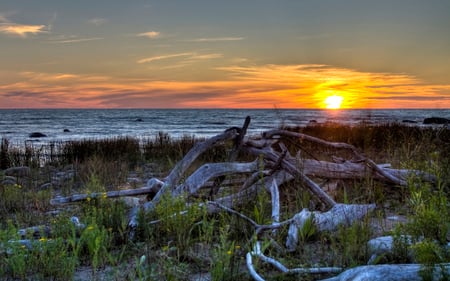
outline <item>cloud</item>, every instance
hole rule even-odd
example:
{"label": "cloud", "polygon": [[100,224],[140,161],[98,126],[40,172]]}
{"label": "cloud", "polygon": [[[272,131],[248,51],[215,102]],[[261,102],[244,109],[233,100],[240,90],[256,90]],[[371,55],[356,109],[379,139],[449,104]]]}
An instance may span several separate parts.
{"label": "cloud", "polygon": [[160,37],[161,33],[156,31],[148,31],[150,32],[146,32],[137,34],[138,37],[145,37],[153,39]]}
{"label": "cloud", "polygon": [[0,22],[9,22],[6,17],[2,14],[0,12]]}
{"label": "cloud", "polygon": [[237,41],[244,40],[244,37],[214,37],[210,38],[200,38],[189,40],[186,41],[190,42],[213,42],[230,41]]}
{"label": "cloud", "polygon": [[190,56],[189,59],[194,60],[206,60],[219,58],[223,57],[223,54],[217,53],[212,53],[210,54],[197,55],[197,54]]}
{"label": "cloud", "polygon": [[44,30],[46,26],[44,25],[28,25],[12,23],[4,22],[6,23],[0,23],[0,33],[4,33],[10,35],[14,35],[19,36],[23,38],[27,37],[30,34],[35,34],[44,33],[48,31]]}
{"label": "cloud", "polygon": [[[323,108],[323,100],[329,95],[340,95],[344,97],[343,107],[351,108],[450,108],[450,84],[430,84],[414,76],[404,74],[377,72],[365,72],[354,69],[317,64],[285,65],[269,65],[237,66],[220,67],[215,70],[224,72],[220,80],[200,81],[177,81],[173,79],[162,80],[129,79],[121,77],[112,77],[102,76],[95,79],[86,74],[22,72],[14,84],[0,84],[0,99],[2,107],[52,107],[80,107],[103,108],[107,107],[172,108],[274,108]],[[185,60],[198,54],[191,52],[152,57],[153,61],[178,56]],[[9,77],[9,73],[1,73]]]}
{"label": "cloud", "polygon": [[223,54],[216,53],[206,54],[198,54],[194,52],[184,52],[186,53],[166,54],[168,55],[155,56],[142,59],[141,59],[136,62],[140,64],[144,63],[148,63],[156,61],[169,59],[176,58],[183,58],[184,62],[183,62],[179,65],[186,65],[190,62],[191,62],[199,60],[203,60],[214,59],[223,57]]}
{"label": "cloud", "polygon": [[53,29],[53,24],[56,20],[57,15],[55,12],[52,17],[49,21],[47,25],[47,30],[50,31]]}
{"label": "cloud", "polygon": [[104,24],[108,22],[108,20],[104,18],[92,18],[94,19],[90,19],[88,22],[97,26],[99,26]]}
{"label": "cloud", "polygon": [[61,44],[74,43],[86,42],[91,41],[101,40],[105,39],[101,37],[85,38],[80,38],[72,37],[72,39],[53,40],[49,41],[52,43],[59,43]]}
{"label": "cloud", "polygon": [[155,61],[163,60],[168,59],[179,57],[191,56],[194,53],[190,53],[188,52],[186,53],[182,53],[172,54],[157,56],[150,57],[138,60],[137,63],[141,64],[144,63],[149,63]]}

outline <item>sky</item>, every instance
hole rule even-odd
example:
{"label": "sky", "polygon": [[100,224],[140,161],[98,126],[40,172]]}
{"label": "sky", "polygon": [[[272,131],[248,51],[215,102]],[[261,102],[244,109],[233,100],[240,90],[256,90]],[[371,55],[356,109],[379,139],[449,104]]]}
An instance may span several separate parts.
{"label": "sky", "polygon": [[[300,108],[450,108],[450,0],[272,0],[76,0],[0,0],[0,108]],[[342,104],[328,105],[329,97]]]}

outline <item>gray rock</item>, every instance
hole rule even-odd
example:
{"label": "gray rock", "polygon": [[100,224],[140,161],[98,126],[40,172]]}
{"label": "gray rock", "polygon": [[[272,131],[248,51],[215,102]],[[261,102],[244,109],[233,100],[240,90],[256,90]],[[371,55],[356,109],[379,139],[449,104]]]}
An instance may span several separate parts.
{"label": "gray rock", "polygon": [[8,185],[13,185],[17,183],[17,179],[14,177],[9,176],[5,176],[1,182],[1,185],[5,186]]}
{"label": "gray rock", "polygon": [[25,166],[20,166],[18,167],[12,167],[5,170],[5,175],[9,176],[20,177],[27,177],[31,175],[31,170],[29,167]]}
{"label": "gray rock", "polygon": [[450,119],[439,117],[431,117],[429,118],[425,118],[423,122],[423,124],[450,124]]}
{"label": "gray rock", "polygon": [[34,133],[30,133],[29,136],[31,138],[37,138],[46,137],[48,136],[40,132],[32,132]]}

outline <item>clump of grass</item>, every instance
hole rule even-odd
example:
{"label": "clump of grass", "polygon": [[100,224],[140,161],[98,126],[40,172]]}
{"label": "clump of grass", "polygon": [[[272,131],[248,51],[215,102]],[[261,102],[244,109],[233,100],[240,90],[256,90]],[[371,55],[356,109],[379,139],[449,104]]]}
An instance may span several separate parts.
{"label": "clump of grass", "polygon": [[1,138],[0,149],[0,169],[3,170],[9,168],[11,165],[9,157],[9,143],[8,139]]}
{"label": "clump of grass", "polygon": [[2,279],[7,278],[26,280],[67,280],[72,278],[77,264],[77,259],[75,254],[67,248],[68,240],[61,238],[62,237],[52,239],[45,237],[27,244],[20,243],[16,227],[9,221],[7,230],[0,230],[1,253],[0,258],[0,275]]}
{"label": "clump of grass", "polygon": [[64,163],[83,162],[89,159],[93,156],[99,157],[105,161],[121,161],[135,165],[141,158],[140,145],[137,139],[129,137],[116,137],[118,138],[113,138],[94,140],[89,140],[89,139],[77,141],[70,141],[63,144],[60,150],[61,157]]}

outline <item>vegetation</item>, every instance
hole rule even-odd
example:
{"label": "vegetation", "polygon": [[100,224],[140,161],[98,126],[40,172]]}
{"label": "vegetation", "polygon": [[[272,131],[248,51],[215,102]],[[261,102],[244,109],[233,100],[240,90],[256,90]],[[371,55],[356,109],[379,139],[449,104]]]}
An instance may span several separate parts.
{"label": "vegetation", "polygon": [[[133,238],[129,236],[127,213],[131,207],[120,200],[97,197],[58,210],[49,204],[50,198],[63,194],[104,192],[119,189],[128,182],[128,177],[139,177],[146,180],[152,176],[162,177],[200,140],[187,136],[176,140],[164,133],[159,133],[155,138],[141,141],[130,138],[121,138],[55,143],[46,148],[24,147],[12,147],[5,138],[1,141],[0,154],[0,271],[0,280],[69,280],[78,276],[83,269],[90,268],[88,278],[99,280],[186,280],[193,274],[210,274],[212,280],[252,280],[245,268],[245,254],[251,250],[255,237],[248,222],[230,213],[208,214],[201,198],[165,197],[153,212],[138,214],[139,226]],[[369,255],[366,241],[378,235],[394,235],[397,239],[395,256],[379,262],[418,262],[423,264],[423,279],[430,279],[435,264],[450,262],[450,254],[447,245],[450,238],[450,130],[406,126],[397,124],[346,126],[335,124],[327,124],[290,129],[331,141],[345,142],[356,146],[367,156],[381,163],[391,163],[397,168],[419,169],[437,175],[437,182],[431,185],[411,176],[407,188],[393,188],[370,178],[342,182],[335,195],[338,202],[351,203],[372,202],[378,205],[373,216],[349,227],[340,227],[337,232],[319,232],[310,224],[305,224],[299,235],[301,243],[293,253],[285,253],[280,245],[284,245],[287,228],[278,229],[281,235],[257,237],[262,243],[262,252],[291,267],[326,266],[352,267],[368,263]],[[239,211],[260,224],[271,224],[270,194],[261,191],[253,204],[244,205]],[[308,192],[299,192],[294,181],[284,189],[292,191],[282,201],[283,214],[290,216],[305,207],[314,207]],[[270,280],[313,280],[310,275],[281,275],[257,259],[254,266]],[[50,226],[52,233],[41,232],[39,239],[34,239],[32,230],[23,237],[18,230],[37,225]],[[225,159],[228,152],[225,148],[214,148],[203,156],[206,162]],[[7,167],[30,166],[30,173],[25,177],[12,177],[5,174]],[[406,223],[393,227],[387,226],[386,217],[400,215],[406,217]],[[303,152],[312,154],[317,148],[310,144],[292,142],[291,146],[301,146]],[[58,172],[72,177],[55,182],[53,178]],[[410,235],[413,243],[402,242],[403,233]],[[83,227],[72,222],[72,216],[77,216]],[[239,160],[246,159],[246,155],[239,155]]]}

